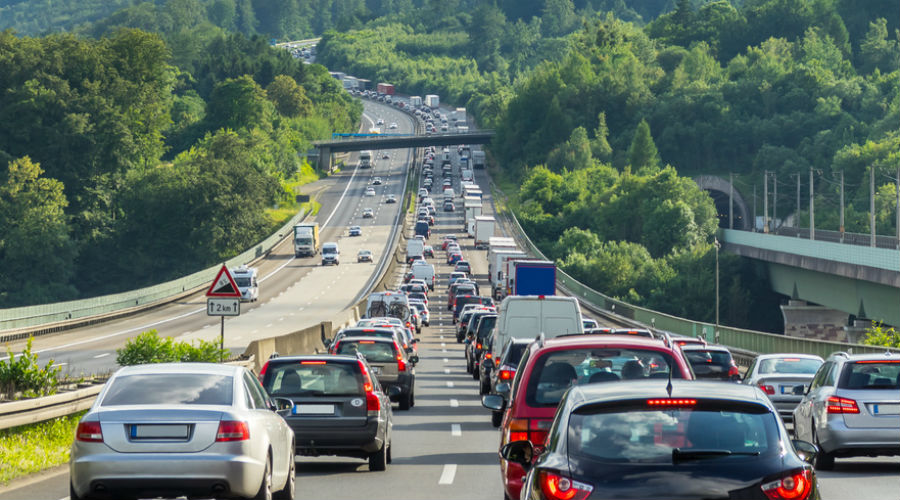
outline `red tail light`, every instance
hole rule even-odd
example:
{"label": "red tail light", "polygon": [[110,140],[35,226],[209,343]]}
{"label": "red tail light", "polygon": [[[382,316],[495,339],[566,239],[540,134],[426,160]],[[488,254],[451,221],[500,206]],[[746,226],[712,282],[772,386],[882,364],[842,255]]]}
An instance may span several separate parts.
{"label": "red tail light", "polygon": [[528,419],[511,419],[508,430],[508,442],[511,442],[524,440],[528,440]]}
{"label": "red tail light", "polygon": [[544,445],[550,428],[552,424],[552,420],[548,419],[529,419],[511,419],[507,432],[508,442],[524,440],[528,440],[536,447],[540,447]]}
{"label": "red tail light", "polygon": [[733,377],[741,375],[740,374],[739,368],[733,364],[732,364],[730,368],[729,369],[729,374],[728,372],[729,377]]}
{"label": "red tail light", "polygon": [[772,500],[804,500],[808,498],[812,488],[811,474],[809,470],[800,470],[784,478],[763,484],[761,487],[766,496]]}
{"label": "red tail light", "polygon": [[358,360],[358,365],[363,376],[364,388],[366,395],[367,411],[371,417],[373,414],[377,415],[381,408],[380,400],[374,390],[374,386],[370,376],[363,362]]}
{"label": "red tail light", "polygon": [[827,403],[827,413],[832,414],[856,414],[860,413],[858,406],[855,400],[834,396],[828,398]]}
{"label": "red tail light", "polygon": [[407,368],[404,360],[403,359],[403,355],[400,349],[400,347],[395,341],[394,346],[395,346],[396,358],[398,366],[398,372],[405,372]]}
{"label": "red tail light", "polygon": [[774,395],[775,391],[774,387],[770,385],[760,384],[759,387],[768,395]]}
{"label": "red tail light", "polygon": [[591,493],[594,487],[577,481],[572,480],[567,477],[548,471],[541,471],[539,474],[539,481],[541,490],[546,498],[553,500],[585,500]]}
{"label": "red tail light", "polygon": [[501,370],[499,373],[499,379],[502,380],[511,380],[515,372],[514,370]]}
{"label": "red tail light", "polygon": [[694,399],[676,399],[672,398],[670,399],[648,399],[647,402],[648,405],[654,407],[676,407],[693,406],[698,402]]}
{"label": "red tail light", "polygon": [[327,361],[301,361],[300,365],[325,365]]}
{"label": "red tail light", "polygon": [[489,353],[485,353],[485,359],[488,360],[492,359],[492,353],[488,352]]}
{"label": "red tail light", "polygon": [[103,438],[101,426],[100,422],[79,422],[76,432],[76,440],[84,442],[102,442]]}
{"label": "red tail light", "polygon": [[220,422],[216,436],[216,442],[227,442],[249,440],[250,437],[248,423],[241,421],[220,421]]}
{"label": "red tail light", "polygon": [[268,360],[262,367],[259,372],[258,377],[258,378],[261,383],[266,373],[269,364]]}

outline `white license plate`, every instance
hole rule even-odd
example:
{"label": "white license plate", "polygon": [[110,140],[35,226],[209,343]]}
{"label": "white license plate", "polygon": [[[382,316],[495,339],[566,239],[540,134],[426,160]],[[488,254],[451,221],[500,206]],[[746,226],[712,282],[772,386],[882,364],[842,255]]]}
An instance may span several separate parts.
{"label": "white license plate", "polygon": [[781,386],[781,394],[793,394],[793,389],[798,386]]}
{"label": "white license plate", "polygon": [[871,406],[873,415],[900,415],[900,404],[872,404]]}
{"label": "white license plate", "polygon": [[168,438],[173,439],[186,439],[188,436],[188,425],[157,425],[137,424],[131,426],[131,437],[140,439]]}
{"label": "white license plate", "polygon": [[336,409],[332,403],[327,405],[295,405],[292,413],[300,415],[333,415]]}

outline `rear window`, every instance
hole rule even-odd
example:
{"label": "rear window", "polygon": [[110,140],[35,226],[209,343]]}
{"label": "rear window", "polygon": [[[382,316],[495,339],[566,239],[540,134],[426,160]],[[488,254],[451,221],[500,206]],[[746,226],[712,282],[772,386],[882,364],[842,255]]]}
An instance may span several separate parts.
{"label": "rear window", "polygon": [[116,377],[104,398],[101,406],[152,405],[176,405],[180,404],[199,405],[232,405],[233,393],[233,378],[227,375],[205,374],[154,374],[139,374]]}
{"label": "rear window", "polygon": [[762,375],[769,374],[815,374],[823,362],[815,359],[797,358],[769,358],[761,361],[759,366],[758,373]]}
{"label": "rear window", "polygon": [[342,341],[339,346],[336,354],[344,354],[356,356],[357,352],[363,354],[368,361],[374,363],[388,363],[394,361],[396,356],[393,345],[384,342],[366,341]]}
{"label": "rear window", "polygon": [[[548,352],[537,359],[529,378],[526,393],[526,401],[530,407],[544,407],[557,406],[561,398],[568,388],[574,385],[624,380],[636,380],[650,378],[668,378],[668,368],[676,364],[668,353],[649,349],[605,348],[594,348],[572,349]],[[679,369],[672,373],[674,378],[684,378]]]}
{"label": "rear window", "polygon": [[[568,449],[571,454],[584,457],[591,461],[622,463],[647,463],[672,464],[675,456],[679,454],[687,460],[718,460],[738,461],[761,455],[771,455],[779,452],[778,427],[775,415],[759,405],[742,405],[735,407],[677,408],[657,409],[648,407],[644,401],[629,408],[616,407],[597,410],[578,410],[570,416],[567,438]],[[694,457],[689,456],[694,451],[699,452]]]}
{"label": "rear window", "polygon": [[477,338],[482,339],[487,338],[490,334],[496,324],[497,316],[490,315],[492,316],[482,316],[478,324],[478,329],[476,333]]}
{"label": "rear window", "polygon": [[518,366],[525,351],[529,344],[523,344],[513,343],[507,352],[506,357],[502,362],[504,364],[514,366]]}
{"label": "rear window", "polygon": [[842,373],[838,386],[843,389],[882,389],[893,390],[900,389],[900,360],[895,361],[871,362],[866,361],[847,363]]}
{"label": "rear window", "polygon": [[263,386],[271,396],[321,396],[356,395],[362,393],[359,377],[359,365],[355,363],[315,361],[270,364],[263,381]]}
{"label": "rear window", "polygon": [[[712,372],[721,372],[723,368],[726,374],[731,365],[732,359],[730,352],[711,350],[684,350],[685,356],[694,369],[697,374]],[[702,368],[698,373],[698,366]],[[709,369],[703,368],[709,366]]]}

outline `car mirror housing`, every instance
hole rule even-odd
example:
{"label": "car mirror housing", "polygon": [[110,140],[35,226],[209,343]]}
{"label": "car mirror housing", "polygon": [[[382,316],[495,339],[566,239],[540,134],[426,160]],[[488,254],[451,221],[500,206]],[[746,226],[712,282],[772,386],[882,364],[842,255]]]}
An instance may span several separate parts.
{"label": "car mirror housing", "polygon": [[390,386],[387,391],[387,395],[390,397],[394,397],[398,396],[402,393],[402,389],[398,386]]}
{"label": "car mirror housing", "polygon": [[482,397],[482,405],[486,408],[496,411],[503,411],[505,406],[505,400],[502,396],[494,394],[489,394]]}
{"label": "car mirror housing", "polygon": [[534,448],[530,441],[526,440],[521,440],[508,443],[500,449],[500,456],[505,460],[522,465],[526,470],[530,468],[533,456],[534,456]]}
{"label": "car mirror housing", "polygon": [[274,403],[274,411],[291,410],[295,406],[293,401],[291,399],[280,397],[276,397],[273,399]]}
{"label": "car mirror housing", "polygon": [[414,355],[410,357],[410,362],[414,364],[417,364],[419,361],[419,357],[418,355]]}
{"label": "car mirror housing", "polygon": [[500,383],[495,387],[495,391],[499,394],[506,395],[508,395],[511,389],[509,383],[503,382],[505,383]]}
{"label": "car mirror housing", "polygon": [[791,442],[799,457],[806,462],[810,464],[814,464],[817,454],[818,456],[819,451],[818,447],[810,442],[794,439]]}

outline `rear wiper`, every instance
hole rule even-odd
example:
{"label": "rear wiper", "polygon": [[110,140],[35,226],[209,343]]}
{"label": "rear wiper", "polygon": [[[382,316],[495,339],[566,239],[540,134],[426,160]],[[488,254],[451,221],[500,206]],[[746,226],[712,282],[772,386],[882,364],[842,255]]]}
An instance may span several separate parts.
{"label": "rear wiper", "polygon": [[712,458],[726,456],[758,456],[761,452],[738,452],[722,449],[689,449],[685,450],[678,448],[674,448],[672,452],[673,461]]}

